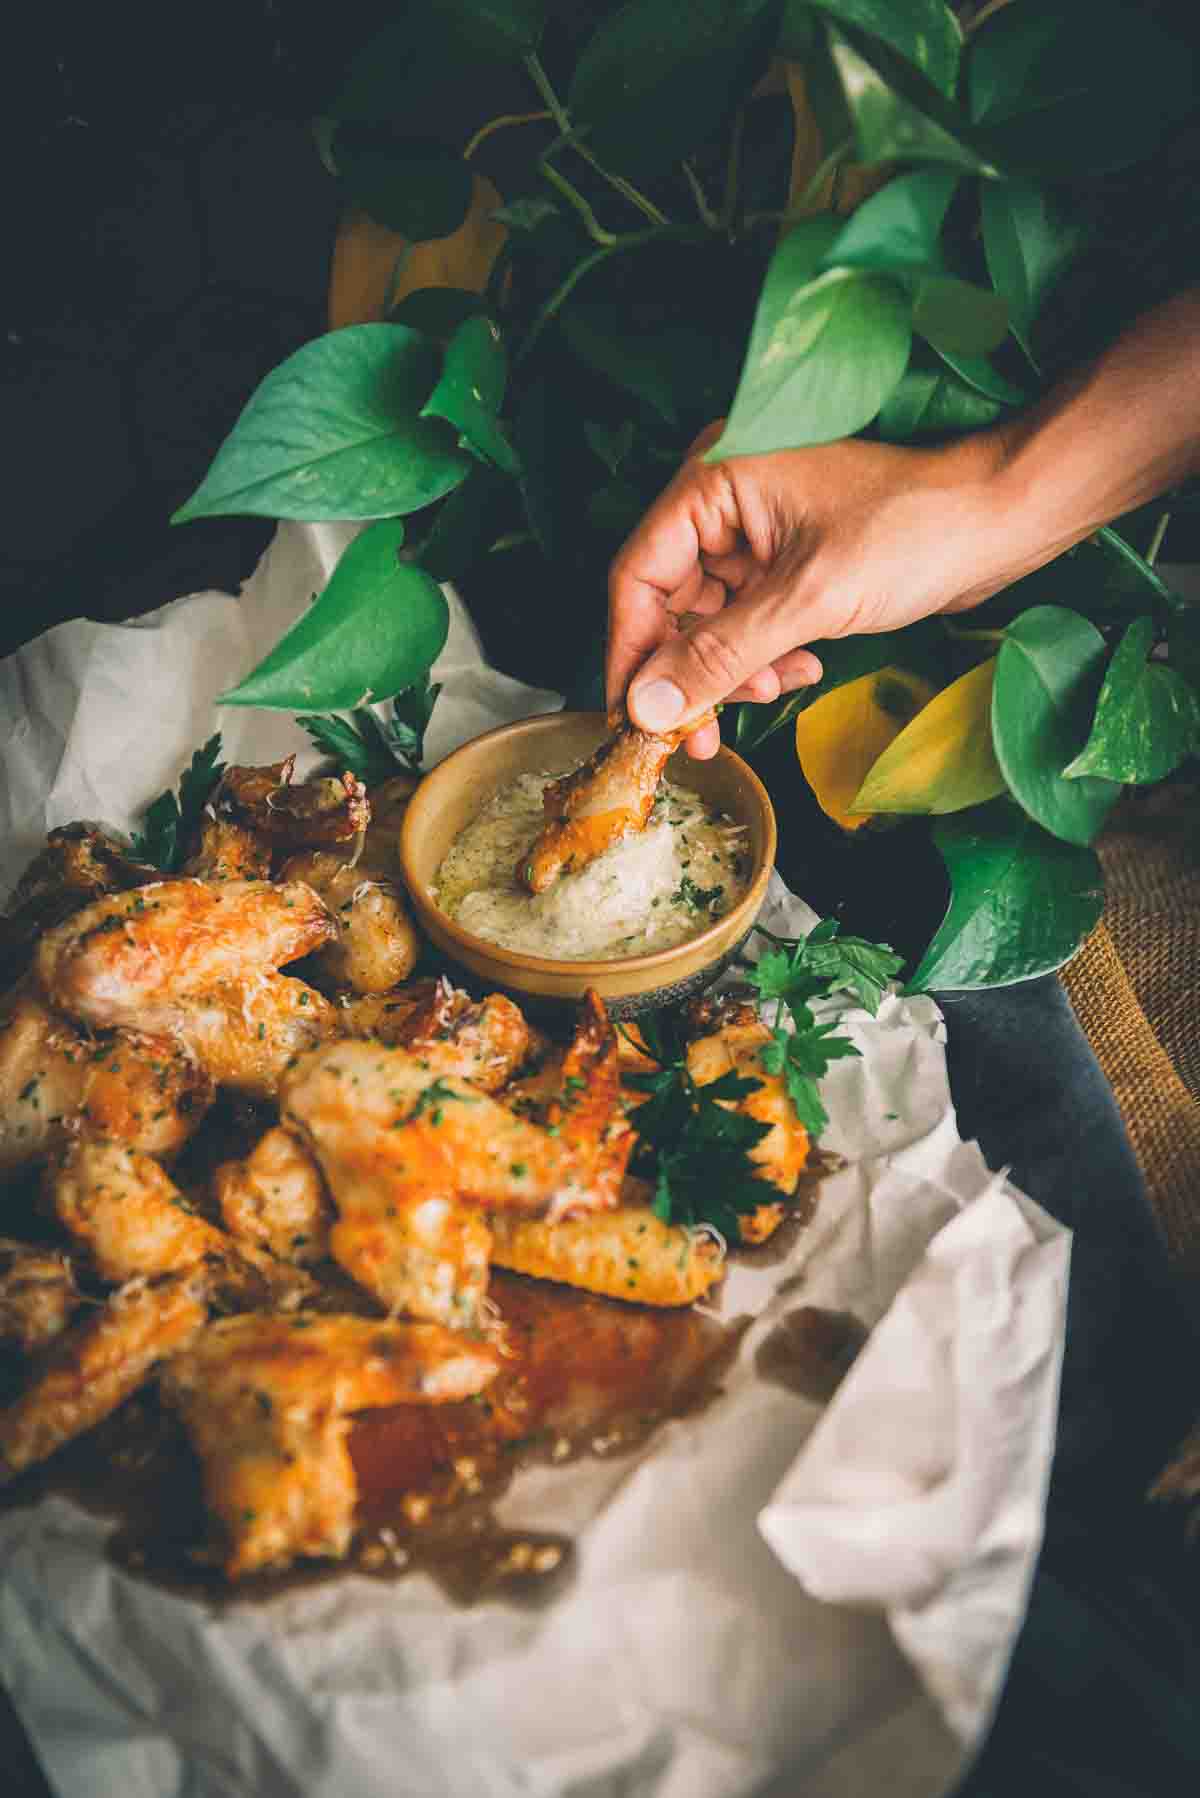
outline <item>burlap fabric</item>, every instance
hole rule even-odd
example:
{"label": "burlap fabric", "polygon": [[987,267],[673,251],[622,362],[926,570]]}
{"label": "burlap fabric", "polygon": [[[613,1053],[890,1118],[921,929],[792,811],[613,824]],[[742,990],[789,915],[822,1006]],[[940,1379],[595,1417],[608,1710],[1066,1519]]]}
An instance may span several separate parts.
{"label": "burlap fabric", "polygon": [[[1100,846],[1107,891],[1104,919],[1062,975],[1067,994],[1115,1095],[1171,1255],[1184,1280],[1195,1284],[1200,1305],[1200,788],[1180,784],[1124,802]],[[1200,1423],[1158,1486],[1162,1497],[1200,1497]],[[1199,1368],[1178,1373],[1200,1388]]]}

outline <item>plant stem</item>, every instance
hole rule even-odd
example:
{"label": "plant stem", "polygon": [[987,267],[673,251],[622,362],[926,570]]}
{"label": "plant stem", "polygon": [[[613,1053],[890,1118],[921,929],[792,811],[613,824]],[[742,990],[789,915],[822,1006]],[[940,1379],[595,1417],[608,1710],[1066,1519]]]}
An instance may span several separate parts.
{"label": "plant stem", "polygon": [[852,147],[853,139],[847,139],[833,150],[820,164],[796,204],[785,211],[766,211],[749,215],[745,221],[746,228],[750,229],[765,223],[777,223],[785,230],[811,216],[813,204],[825,182],[847,156]]}
{"label": "plant stem", "polygon": [[619,241],[617,235],[607,230],[600,225],[591,206],[572,184],[554,166],[544,159],[540,159],[538,166],[540,174],[562,194],[579,214],[590,237],[595,243],[604,247],[611,247]]}
{"label": "plant stem", "polygon": [[652,222],[661,226],[669,223],[667,216],[644,195],[621,176],[605,168],[586,145],[576,135],[568,114],[557,95],[536,52],[530,51],[523,58],[527,70],[550,112],[563,138],[596,172]]}
{"label": "plant stem", "polygon": [[691,190],[696,203],[698,213],[703,223],[710,229],[717,229],[721,221],[709,205],[702,185],[690,163],[686,159],[681,162],[681,168]]}
{"label": "plant stem", "polygon": [[956,641],[1004,642],[1007,632],[1003,629],[979,628],[969,628],[957,625],[943,616],[942,626],[945,633]]}
{"label": "plant stem", "polygon": [[1151,541],[1146,551],[1145,560],[1150,567],[1154,567],[1164,541],[1171,517],[1171,513],[1168,509],[1162,513],[1157,521]]}
{"label": "plant stem", "polygon": [[489,136],[500,129],[552,119],[553,115],[547,110],[538,110],[529,113],[501,115],[492,119],[479,128],[468,142],[462,153],[463,161],[470,161],[478,148]]}
{"label": "plant stem", "polygon": [[526,359],[545,327],[552,319],[581,280],[593,269],[615,255],[641,247],[650,242],[666,240],[706,243],[710,241],[709,233],[701,227],[668,224],[620,236],[613,244],[598,249],[578,262],[539,309],[524,340],[514,353],[512,360],[514,368]]}

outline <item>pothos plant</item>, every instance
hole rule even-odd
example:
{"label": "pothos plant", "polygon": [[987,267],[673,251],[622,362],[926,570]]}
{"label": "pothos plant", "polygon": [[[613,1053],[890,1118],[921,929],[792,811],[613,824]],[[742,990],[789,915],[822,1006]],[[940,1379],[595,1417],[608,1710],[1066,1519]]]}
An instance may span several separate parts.
{"label": "pothos plant", "polygon": [[[425,0],[360,53],[316,126],[318,148],[395,263],[376,319],[329,331],[266,377],[178,521],[225,513],[368,521],[309,610],[225,703],[318,711],[362,709],[421,683],[446,638],[445,579],[504,609],[507,636],[593,675],[600,664],[606,563],[702,426],[726,417],[712,460],[866,433],[906,444],[979,429],[1023,407],[1169,279],[1168,233],[1146,227],[1145,185],[1192,100],[1192,56],[1145,9],[1115,0],[999,0],[955,13],[941,0],[636,0],[620,6],[532,0]],[[786,727],[820,803],[845,825],[925,814],[950,876],[951,904],[912,977],[914,987],[972,987],[1027,978],[1065,961],[1099,915],[1101,880],[1091,844],[1125,784],[1159,781],[1200,749],[1200,626],[1154,570],[1166,511],[1121,520],[968,616],[814,646],[826,669],[821,685],[769,708],[739,707],[722,723],[747,753]],[[484,98],[467,140],[453,99],[466,89]],[[1142,224],[1136,259],[1122,222]]]}

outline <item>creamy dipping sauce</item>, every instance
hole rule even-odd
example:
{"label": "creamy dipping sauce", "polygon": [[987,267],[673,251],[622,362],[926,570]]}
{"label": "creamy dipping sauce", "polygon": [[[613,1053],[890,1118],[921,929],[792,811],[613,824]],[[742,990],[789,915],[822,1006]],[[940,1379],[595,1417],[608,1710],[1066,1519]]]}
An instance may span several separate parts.
{"label": "creamy dipping sauce", "polygon": [[565,875],[543,893],[533,896],[517,883],[516,873],[544,824],[542,794],[553,774],[527,774],[494,795],[456,841],[439,869],[434,895],[443,910],[473,934],[506,948],[557,960],[624,959],[669,948],[696,936],[732,908],[748,886],[749,862],[746,828],[710,808],[691,790],[663,781],[647,829],[621,840],[579,873]]}

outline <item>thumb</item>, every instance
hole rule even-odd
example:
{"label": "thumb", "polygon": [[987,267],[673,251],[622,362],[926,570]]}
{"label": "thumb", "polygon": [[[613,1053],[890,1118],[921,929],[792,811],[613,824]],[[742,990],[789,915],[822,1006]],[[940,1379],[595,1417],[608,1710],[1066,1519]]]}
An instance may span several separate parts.
{"label": "thumb", "polygon": [[627,694],[627,710],[632,720],[640,729],[659,734],[685,726],[724,700],[754,674],[798,646],[797,628],[777,584],[769,579],[724,607],[720,612],[697,619],[690,628],[662,645],[640,668]]}

